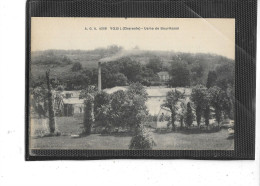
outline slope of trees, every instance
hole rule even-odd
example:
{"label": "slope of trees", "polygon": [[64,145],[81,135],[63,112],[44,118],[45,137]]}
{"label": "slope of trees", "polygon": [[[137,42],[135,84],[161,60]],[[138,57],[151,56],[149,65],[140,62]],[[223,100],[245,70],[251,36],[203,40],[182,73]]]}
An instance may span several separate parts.
{"label": "slope of trees", "polygon": [[187,67],[187,65],[183,60],[179,59],[177,60],[172,62],[170,71],[169,72],[171,79],[169,81],[169,85],[173,87],[183,87],[190,86],[190,81],[191,75],[190,77],[190,72]]}
{"label": "slope of trees", "polygon": [[215,71],[209,71],[207,79],[206,86],[208,88],[212,87],[216,85],[217,77],[217,75]]}
{"label": "slope of trees", "polygon": [[[201,84],[209,88],[215,85],[225,90],[230,86],[234,86],[234,73],[231,71],[235,69],[233,64],[226,64],[218,66],[215,70],[210,71],[206,76],[205,73],[205,67],[196,62],[194,65],[188,65],[187,62],[178,59],[171,62],[171,67],[163,70],[169,70],[170,79],[168,83],[169,87],[185,87],[194,85]],[[148,63],[147,65],[143,65],[139,62],[133,60],[127,57],[128,58],[122,58],[116,61],[108,62],[102,64],[102,88],[111,88],[117,86],[126,86],[133,82],[138,82],[145,86],[160,85],[160,80],[157,71],[162,67],[154,65],[155,62]],[[79,63],[75,63],[69,72],[58,78],[51,78],[50,82],[54,88],[60,85],[64,86],[65,90],[80,90],[85,88],[90,85],[97,85],[97,69],[91,69],[83,68]],[[44,78],[40,77],[31,80],[31,86],[34,87],[40,86],[44,82]],[[205,80],[201,79],[205,76]]]}
{"label": "slope of trees", "polygon": [[76,63],[74,63],[71,70],[74,72],[76,72],[82,70],[82,64],[78,62]]}
{"label": "slope of trees", "polygon": [[[168,83],[169,86],[174,87],[193,86],[199,84],[209,87],[216,85],[224,90],[227,89],[228,85],[233,85],[234,77],[234,61],[221,56],[206,54],[195,54],[153,51],[154,52],[138,50],[138,54],[131,52],[118,58],[111,58],[112,61],[102,63],[102,84],[103,88],[110,88],[116,86],[124,86],[134,82],[138,82],[146,86],[160,85],[160,81],[157,73],[161,71],[168,71],[171,76],[171,80]],[[59,84],[63,85],[66,90],[78,90],[86,88],[89,85],[97,85],[97,62],[101,59],[120,54],[122,47],[115,46],[111,46],[107,48],[101,48],[90,51],[71,50],[67,51],[63,50],[51,50],[40,52],[35,52],[32,54],[31,73],[33,77],[30,84],[33,88],[42,84],[45,71],[49,68],[54,68],[56,73],[49,78],[54,89]],[[53,81],[54,78],[58,81]]]}

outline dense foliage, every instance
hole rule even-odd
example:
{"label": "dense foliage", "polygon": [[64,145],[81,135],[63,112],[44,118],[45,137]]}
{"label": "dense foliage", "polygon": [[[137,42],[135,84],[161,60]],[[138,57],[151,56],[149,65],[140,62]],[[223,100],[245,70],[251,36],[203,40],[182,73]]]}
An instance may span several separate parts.
{"label": "dense foliage", "polygon": [[71,70],[74,72],[76,72],[82,70],[82,64],[79,62],[75,62],[77,63],[74,63]]}
{"label": "dense foliage", "polygon": [[51,88],[50,81],[49,77],[50,71],[46,71],[46,77],[47,87],[48,93],[47,91],[48,106],[49,122],[49,128],[50,134],[54,134],[55,130],[55,121],[54,117],[55,117],[54,113],[53,104],[53,98]]}
{"label": "dense foliage", "polygon": [[190,86],[190,72],[188,68],[187,69],[187,65],[183,60],[179,59],[177,61],[173,60],[172,64],[171,65],[170,73],[171,79],[169,81],[169,85],[172,87],[183,87]]}
{"label": "dense foliage", "polygon": [[224,91],[220,88],[216,86],[209,88],[210,99],[210,103],[211,105],[214,109],[215,117],[219,125],[222,120],[224,115],[225,114],[229,113],[231,108],[230,107],[230,100],[227,95],[225,91]]}
{"label": "dense foliage", "polygon": [[192,125],[194,118],[194,117],[191,106],[190,102],[188,102],[187,105],[187,107],[184,119],[185,121],[186,126],[190,127]]}
{"label": "dense foliage", "polygon": [[[153,52],[138,50],[134,52],[128,52],[117,46],[109,46],[111,47],[97,49],[90,51],[71,50],[67,51],[63,50],[51,50],[40,52],[35,52],[32,54],[31,73],[32,77],[30,85],[32,89],[45,83],[45,70],[51,68],[56,72],[51,74],[50,81],[53,88],[57,88],[60,84],[67,90],[80,90],[85,89],[88,85],[97,85],[97,62],[102,60],[102,88],[110,88],[116,86],[125,86],[134,82],[138,82],[145,86],[162,85],[166,84],[172,87],[183,87],[187,86],[201,84],[209,88],[216,85],[224,90],[234,85],[234,61],[221,56],[206,54],[195,54],[153,51]],[[159,77],[157,73],[161,71],[169,72],[170,78],[169,82],[163,82]]]}
{"label": "dense foliage", "polygon": [[203,113],[203,108],[206,101],[205,99],[207,98],[207,88],[202,85],[198,85],[196,86],[192,89],[191,98],[192,102],[193,101],[195,107],[196,117],[197,125],[200,126],[201,118],[201,117]]}
{"label": "dense foliage", "polygon": [[45,86],[40,86],[30,90],[32,97],[31,95],[30,103],[33,108],[34,111],[37,115],[38,113],[39,118],[46,117],[47,115],[48,106],[47,101],[47,90]]}
{"label": "dense foliage", "polygon": [[[185,106],[183,99],[184,97],[182,93],[178,91],[169,91],[167,94],[165,103],[162,106],[169,108],[171,112],[171,116],[172,128],[174,131],[175,127],[174,123],[176,120],[176,116],[178,116],[180,123],[182,129],[183,125],[183,120],[188,128],[192,125],[194,119],[196,118],[197,125],[200,129],[201,120],[203,116],[206,127],[208,128],[210,119],[214,118],[217,122],[220,127],[220,122],[225,118],[233,119],[233,114],[234,98],[233,89],[230,87],[225,91],[221,88],[217,86],[214,86],[208,89],[202,85],[198,85],[194,87],[193,86],[190,98],[190,102]],[[195,113],[195,118],[193,113]]]}
{"label": "dense foliage", "polygon": [[206,87],[208,88],[212,87],[216,85],[217,77],[217,75],[215,71],[209,71],[207,80]]}
{"label": "dense foliage", "polygon": [[137,128],[135,134],[132,138],[130,142],[129,149],[136,150],[151,150],[153,146],[155,146],[156,145],[150,132],[144,126],[140,126],[138,127]]}
{"label": "dense foliage", "polygon": [[84,127],[82,135],[87,135],[91,133],[91,129],[93,125],[94,121],[94,114],[93,109],[94,105],[93,103],[93,99],[92,95],[90,95],[85,99],[84,103],[85,107],[84,108],[84,114],[83,127]]}
{"label": "dense foliage", "polygon": [[171,112],[171,118],[172,126],[172,130],[175,130],[175,125],[176,117],[178,112],[177,112],[179,108],[178,103],[180,100],[184,98],[184,91],[183,93],[175,89],[176,90],[169,91],[166,96],[166,100],[164,104],[162,105],[165,107],[169,108]]}
{"label": "dense foliage", "polygon": [[105,127],[108,132],[113,128],[118,127],[129,129],[133,131],[144,122],[145,118],[149,115],[145,103],[147,99],[147,94],[143,86],[139,83],[132,83],[126,91],[119,90],[109,95],[103,91],[96,94],[94,100],[94,113],[96,122],[96,126]]}
{"label": "dense foliage", "polygon": [[89,135],[93,126],[95,120],[94,115],[94,108],[95,96],[97,95],[97,91],[96,87],[92,86],[88,86],[87,88],[81,91],[79,97],[80,99],[84,99],[84,111],[83,126],[83,130],[81,135]]}

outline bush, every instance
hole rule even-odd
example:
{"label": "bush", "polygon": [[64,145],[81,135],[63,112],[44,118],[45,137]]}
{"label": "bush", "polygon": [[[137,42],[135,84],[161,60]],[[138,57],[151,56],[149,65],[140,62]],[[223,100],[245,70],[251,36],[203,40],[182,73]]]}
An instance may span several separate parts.
{"label": "bush", "polygon": [[141,126],[137,128],[135,134],[132,138],[130,142],[130,144],[129,149],[134,150],[151,150],[153,146],[155,146],[156,145],[151,134],[150,133],[144,126]]}
{"label": "bush", "polygon": [[76,72],[82,70],[82,68],[83,68],[81,63],[79,62],[75,63],[74,63],[71,70],[74,72]]}
{"label": "bush", "polygon": [[189,127],[192,125],[194,117],[194,115],[193,115],[190,103],[189,101],[187,104],[187,110],[184,117],[185,124]]}
{"label": "bush", "polygon": [[156,122],[158,118],[158,116],[156,115],[151,115],[149,114],[146,118],[146,122]]}
{"label": "bush", "polygon": [[81,134],[82,136],[87,135],[89,135],[91,133],[91,129],[94,122],[93,105],[93,97],[89,96],[89,98],[87,98],[84,102],[85,105],[84,112],[83,129],[84,127],[82,134]]}

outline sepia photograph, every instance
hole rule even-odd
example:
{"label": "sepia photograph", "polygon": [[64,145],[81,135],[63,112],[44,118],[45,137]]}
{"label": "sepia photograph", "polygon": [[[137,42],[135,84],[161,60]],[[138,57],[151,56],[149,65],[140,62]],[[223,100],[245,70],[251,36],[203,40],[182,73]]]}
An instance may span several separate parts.
{"label": "sepia photograph", "polygon": [[121,18],[87,18],[31,17],[30,59],[29,70],[29,150],[42,149],[114,150],[234,150],[235,123],[234,119],[235,95],[235,19],[221,18]]}
{"label": "sepia photograph", "polygon": [[259,4],[257,0],[180,0],[176,1],[100,0],[0,0],[0,98],[0,186],[26,185],[49,186],[86,186],[120,185],[127,186],[190,186],[259,186],[260,158],[260,116],[259,112],[260,104],[259,60],[260,49],[259,44]]}

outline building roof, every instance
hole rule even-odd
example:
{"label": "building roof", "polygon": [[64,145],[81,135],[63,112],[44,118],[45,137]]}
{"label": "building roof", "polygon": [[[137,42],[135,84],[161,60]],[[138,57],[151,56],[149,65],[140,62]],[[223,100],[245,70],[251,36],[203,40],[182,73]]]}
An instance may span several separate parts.
{"label": "building roof", "polygon": [[186,92],[183,94],[187,96],[190,95],[192,90],[190,89],[192,88],[169,88],[153,87],[147,87],[146,90],[148,94],[149,97],[166,97],[166,96],[168,92],[176,89],[177,90],[181,92]]}
{"label": "building roof", "polygon": [[[172,90],[175,90],[175,88],[170,88],[164,87],[154,86],[152,87],[145,87],[146,90],[148,94],[148,97],[166,97],[167,93],[168,92]],[[109,89],[106,89],[102,90],[109,94],[111,94],[119,90],[123,90],[123,91],[127,90],[128,87],[126,86],[117,86]],[[183,92],[185,91],[185,95],[187,96],[191,94],[191,88],[187,88],[179,87],[181,88],[176,88],[176,90]]]}
{"label": "building roof", "polygon": [[116,86],[116,87],[104,89],[103,91],[109,94],[111,94],[117,91],[122,90],[124,91],[127,90],[128,86]]}

